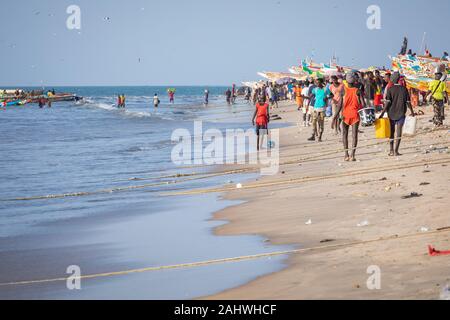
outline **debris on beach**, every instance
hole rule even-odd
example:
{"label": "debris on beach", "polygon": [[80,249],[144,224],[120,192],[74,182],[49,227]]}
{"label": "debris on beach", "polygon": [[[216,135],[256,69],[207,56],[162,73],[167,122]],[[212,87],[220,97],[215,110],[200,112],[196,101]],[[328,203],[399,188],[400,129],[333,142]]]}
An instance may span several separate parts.
{"label": "debris on beach", "polygon": [[446,285],[443,289],[440,295],[440,300],[449,301],[450,301],[450,285]]}
{"label": "debris on beach", "polygon": [[441,154],[447,152],[448,152],[448,147],[436,147],[430,146],[430,148],[426,150],[425,149],[425,154],[435,153],[439,153]]}
{"label": "debris on beach", "polygon": [[423,195],[424,194],[420,194],[416,192],[412,192],[408,195],[402,196],[401,199],[408,199],[422,197]]}
{"label": "debris on beach", "polygon": [[423,186],[430,185],[430,183],[428,182],[422,182],[418,185]]}
{"label": "debris on beach", "polygon": [[311,225],[312,224],[312,220],[310,219],[304,224],[307,225]]}
{"label": "debris on beach", "polygon": [[422,227],[418,230],[423,233],[424,233],[429,231],[429,228],[425,227]]}
{"label": "debris on beach", "polygon": [[370,224],[368,220],[364,220],[366,221],[363,221],[357,224],[357,227],[364,227],[369,225]]}
{"label": "debris on beach", "polygon": [[386,186],[388,187],[385,187],[384,191],[385,189],[385,192],[389,192],[392,188],[390,186]]}
{"label": "debris on beach", "polygon": [[334,239],[323,239],[325,240],[321,240],[320,243],[327,243],[337,241]]}
{"label": "debris on beach", "polygon": [[450,250],[443,251],[437,250],[432,246],[430,244],[428,247],[428,252],[430,256],[437,256],[450,255]]}
{"label": "debris on beach", "polygon": [[240,183],[236,184],[236,188],[239,189],[243,188],[242,187],[242,185],[243,184]]}

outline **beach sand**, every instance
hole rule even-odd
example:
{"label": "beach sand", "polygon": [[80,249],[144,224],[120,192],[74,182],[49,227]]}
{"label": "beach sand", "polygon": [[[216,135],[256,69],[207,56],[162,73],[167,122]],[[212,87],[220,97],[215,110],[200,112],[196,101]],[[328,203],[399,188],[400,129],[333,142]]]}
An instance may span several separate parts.
{"label": "beach sand", "polygon": [[[388,141],[375,139],[374,128],[362,128],[357,156],[358,162],[345,162],[340,137],[333,134],[327,120],[323,143],[306,141],[313,129],[297,126],[301,115],[292,104],[285,103],[272,112],[282,116],[284,122],[295,125],[280,130],[280,169],[278,175],[262,177],[244,184],[243,188],[226,194],[225,199],[244,200],[244,204],[228,208],[216,214],[214,218],[230,222],[215,229],[217,235],[257,234],[268,238],[273,245],[292,245],[296,248],[309,248],[332,246],[291,254],[288,259],[288,267],[281,271],[257,279],[243,286],[206,298],[211,299],[438,299],[442,288],[450,282],[450,256],[429,257],[427,246],[432,245],[441,250],[450,250],[450,229],[433,233],[436,229],[450,226],[449,195],[450,172],[449,133],[448,126],[439,130],[432,130],[430,107],[424,108],[425,115],[419,117],[417,134],[413,137],[404,137],[400,151],[402,157],[388,157]],[[380,290],[367,287],[369,266],[378,266],[380,271]],[[422,196],[406,199],[401,198],[415,192]],[[357,227],[363,222],[368,222],[366,226]],[[350,243],[372,241],[355,245]],[[310,219],[312,224],[305,224]]]}

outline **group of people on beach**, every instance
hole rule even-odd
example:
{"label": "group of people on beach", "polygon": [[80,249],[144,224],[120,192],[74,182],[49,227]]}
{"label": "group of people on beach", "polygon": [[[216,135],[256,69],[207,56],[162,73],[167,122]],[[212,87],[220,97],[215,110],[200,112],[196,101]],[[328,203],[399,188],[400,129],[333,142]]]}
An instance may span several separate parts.
{"label": "group of people on beach", "polygon": [[[308,140],[321,142],[325,129],[325,117],[331,117],[331,127],[335,135],[342,134],[342,140],[345,151],[345,161],[356,161],[356,153],[361,120],[361,110],[372,109],[375,122],[375,112],[379,113],[378,119],[382,119],[387,114],[390,126],[390,149],[389,156],[401,156],[399,151],[407,110],[413,118],[416,114],[412,108],[418,106],[418,98],[412,104],[412,98],[416,93],[412,90],[407,88],[406,79],[398,72],[393,72],[381,70],[363,72],[355,71],[344,74],[327,77],[310,78],[305,81],[293,81],[288,84],[282,85],[267,83],[253,91],[252,98],[256,106],[253,118],[253,123],[256,127],[257,135],[262,130],[266,130],[270,119],[270,109],[278,107],[279,93],[281,89],[291,90],[292,97],[284,96],[295,100],[298,108],[302,113],[302,122],[304,127],[312,126],[312,134]],[[429,100],[433,103],[434,113],[433,121],[436,127],[443,126],[445,103],[449,103],[444,72],[436,71],[435,80],[430,82],[428,90],[424,95],[422,103],[426,105]],[[352,144],[350,149],[348,138],[350,127],[352,131]]]}

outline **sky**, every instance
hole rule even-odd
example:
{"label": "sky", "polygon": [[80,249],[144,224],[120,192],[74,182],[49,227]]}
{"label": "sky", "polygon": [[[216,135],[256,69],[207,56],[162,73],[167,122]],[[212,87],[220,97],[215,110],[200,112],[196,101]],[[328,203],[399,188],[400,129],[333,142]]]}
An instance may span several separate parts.
{"label": "sky", "polygon": [[[389,66],[388,54],[395,55],[399,52],[404,36],[408,36],[412,50],[419,51],[425,31],[426,43],[434,55],[441,56],[444,50],[449,51],[450,0],[421,1],[413,0],[215,0],[90,0],[2,0],[2,18],[0,22],[1,73],[0,86],[40,86],[195,85],[226,85],[259,79],[257,71],[285,71],[308,56],[319,62],[328,62],[335,51],[341,64],[356,67]],[[81,11],[81,30],[69,30],[65,24],[70,15],[66,11],[70,5],[78,5]],[[368,15],[367,8],[371,5],[378,5],[381,11],[381,29],[370,30],[367,26]]]}

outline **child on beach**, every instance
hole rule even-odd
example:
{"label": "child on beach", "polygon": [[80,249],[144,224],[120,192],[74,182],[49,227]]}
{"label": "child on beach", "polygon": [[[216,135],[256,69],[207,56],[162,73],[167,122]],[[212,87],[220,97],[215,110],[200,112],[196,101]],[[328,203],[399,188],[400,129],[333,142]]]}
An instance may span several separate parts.
{"label": "child on beach", "polygon": [[311,138],[308,139],[308,141],[315,141],[317,136],[320,143],[322,140],[322,136],[324,131],[325,111],[328,99],[326,93],[324,86],[324,81],[322,78],[316,79],[317,87],[313,89],[311,97],[311,101],[314,96],[313,112],[312,116],[313,132]]}
{"label": "child on beach", "polygon": [[391,81],[394,85],[387,92],[385,104],[384,108],[379,118],[383,118],[384,114],[388,112],[390,123],[390,151],[389,156],[401,156],[399,149],[401,141],[403,127],[406,119],[406,112],[408,107],[413,118],[415,115],[410,102],[410,97],[407,88],[400,84],[400,72],[394,72],[391,77]]}
{"label": "child on beach", "polygon": [[264,98],[260,97],[256,106],[252,121],[253,126],[257,125],[256,126],[257,142],[257,150],[259,151],[263,141],[262,135],[267,134],[269,119],[270,119],[269,108],[270,110],[269,104],[266,103]]}
{"label": "child on beach", "polygon": [[[343,118],[342,127],[343,143],[345,151],[345,156],[344,161],[357,161],[355,156],[358,142],[359,125],[360,119],[358,111],[360,105],[365,106],[364,98],[361,90],[356,86],[356,80],[354,74],[347,74],[346,79],[347,86],[344,86],[343,91],[340,92],[341,96],[341,99],[337,109],[337,113],[333,116],[332,123],[332,129],[334,129],[337,124],[337,119],[342,109],[342,114]],[[351,156],[349,155],[348,140],[349,127],[352,127],[352,151]]]}

